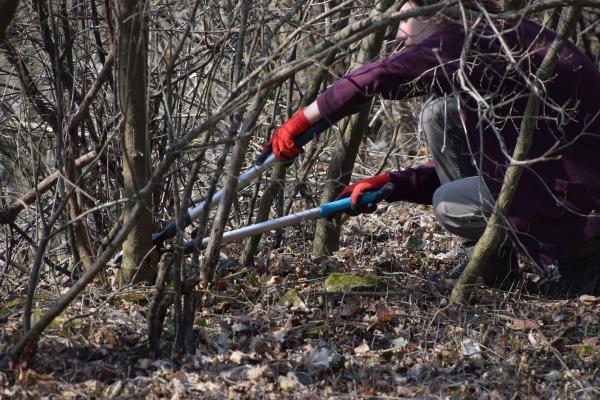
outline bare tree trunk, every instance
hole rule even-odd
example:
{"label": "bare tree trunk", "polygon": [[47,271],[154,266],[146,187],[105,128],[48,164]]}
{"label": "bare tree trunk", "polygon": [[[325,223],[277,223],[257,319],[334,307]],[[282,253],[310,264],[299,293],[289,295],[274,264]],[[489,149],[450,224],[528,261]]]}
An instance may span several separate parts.
{"label": "bare tree trunk", "polygon": [[[250,113],[244,124],[234,146],[227,173],[227,177],[224,189],[224,195],[219,203],[206,253],[206,258],[201,273],[201,279],[206,286],[212,281],[216,264],[218,262],[222,238],[235,196],[239,174],[245,157],[246,150],[250,142],[251,132],[260,114],[260,111],[267,100],[256,97],[253,102]],[[241,2],[240,31],[232,73],[232,85],[242,80],[242,60],[250,2]],[[236,131],[242,117],[241,111],[231,119],[231,127]],[[232,129],[229,134],[231,138],[235,137],[235,133]]]}
{"label": "bare tree trunk", "polygon": [[[278,164],[274,167],[271,179],[260,200],[259,207],[254,223],[258,223],[266,221],[269,217],[271,207],[276,195],[282,188],[286,174],[286,170],[289,164]],[[322,85],[325,81],[329,72],[329,68],[333,63],[337,54],[337,50],[333,49],[324,60],[314,76],[302,102],[302,106],[306,106],[314,101],[320,91]],[[239,261],[245,266],[251,265],[258,248],[262,235],[255,235],[247,240],[245,244]],[[337,31],[344,28],[348,21],[348,17],[350,13],[350,7],[340,12],[340,17],[336,23],[331,26],[332,31]],[[316,149],[310,147],[318,145],[314,142],[307,144],[307,153],[310,154]],[[297,184],[291,195],[292,201],[299,190],[300,184]],[[337,6],[337,1],[333,1],[332,7]]]}
{"label": "bare tree trunk", "polygon": [[[96,80],[88,92],[75,112],[71,116],[66,130],[69,138],[69,144],[65,159],[65,169],[68,180],[73,183],[77,181],[78,177],[77,161],[79,138],[77,134],[77,130],[87,115],[90,104],[102,86],[110,76],[112,69],[115,53],[111,51]],[[73,236],[73,240],[77,255],[81,261],[84,269],[88,269],[92,265],[94,257],[94,248],[87,224],[83,221],[77,221],[72,226]],[[67,206],[70,219],[76,220],[82,212],[79,199],[76,192],[69,197]]]}
{"label": "bare tree trunk", "polygon": [[[254,223],[259,223],[265,221],[269,218],[271,207],[277,193],[280,189],[284,179],[287,166],[284,164],[277,164],[274,168],[272,174],[271,179],[261,197],[259,206]],[[253,264],[253,260],[259,245],[262,235],[256,235],[249,238],[246,242],[240,258],[240,263],[245,266],[249,266]]]}
{"label": "bare tree trunk", "polygon": [[[70,219],[76,221],[72,224],[73,244],[75,248],[75,252],[83,265],[83,269],[87,269],[93,264],[93,247],[92,242],[87,225],[84,221],[77,221],[77,219],[82,212],[76,191],[69,196],[67,207],[68,213]],[[78,178],[78,174],[76,166],[76,158],[78,154],[78,142],[75,128],[69,131],[69,143],[65,158],[65,171],[67,179],[71,182],[76,182]]]}
{"label": "bare tree trunk", "polygon": [[[457,282],[450,299],[457,304],[467,301],[470,294],[470,290],[481,275],[483,267],[489,258],[496,252],[505,232],[505,217],[517,188],[523,167],[522,165],[509,165],[505,175],[501,191],[495,205],[493,213],[482,236],[477,244],[466,268]],[[558,35],[548,50],[537,72],[534,84],[537,88],[531,88],[532,92],[529,96],[523,120],[520,129],[520,133],[513,154],[513,159],[517,161],[523,161],[527,159],[533,138],[533,133],[541,101],[542,84],[551,77],[561,50],[568,39],[575,25],[580,11],[579,7],[572,6],[563,10],[565,23],[559,31]]]}
{"label": "bare tree trunk", "polygon": [[161,258],[159,263],[158,272],[155,285],[156,289],[148,309],[148,343],[151,354],[153,358],[160,358],[160,341],[163,330],[164,321],[168,308],[173,302],[173,293],[166,290],[166,281],[169,273],[175,260],[173,255],[166,253]]}
{"label": "bare tree trunk", "polygon": [[222,242],[222,238],[237,188],[238,178],[245,155],[248,146],[251,138],[251,132],[266,101],[267,96],[263,94],[261,97],[256,97],[253,103],[249,114],[245,122],[242,126],[240,134],[237,138],[226,173],[227,178],[223,190],[224,194],[219,203],[211,232],[210,239],[206,251],[206,256],[201,273],[201,279],[206,286],[212,281],[216,264],[219,259],[220,249]]}
{"label": "bare tree trunk", "polygon": [[[368,128],[368,117],[372,101],[367,104],[358,112],[345,121],[347,125],[337,143],[330,162],[321,202],[326,203],[332,201],[350,181],[352,171],[364,133]],[[339,243],[341,224],[341,216],[336,216],[330,219],[321,219],[317,223],[312,252],[316,255],[325,255],[330,254],[339,248]],[[370,61],[380,52],[385,30],[381,30],[367,37],[363,40],[357,61],[359,65]],[[394,3],[389,0],[378,0],[375,13],[382,13]]]}
{"label": "bare tree trunk", "polygon": [[[124,212],[124,219],[128,218],[132,203],[139,201],[139,191],[147,182],[150,170],[150,141],[148,135],[147,112],[147,50],[148,42],[146,22],[146,2],[142,0],[118,0],[116,6],[116,13],[119,24],[119,33],[117,43],[117,80],[119,99],[123,120],[123,148],[124,152],[123,171],[125,196],[129,199],[130,204]],[[155,275],[152,265],[153,257],[149,256],[153,246],[151,237],[152,231],[152,216],[150,210],[145,210],[138,219],[123,245],[123,260],[121,270],[121,284],[135,283],[140,281],[153,282]]]}
{"label": "bare tree trunk", "polygon": [[558,8],[550,9],[545,11],[544,16],[543,25],[550,29],[555,30],[557,29],[561,14],[562,8],[563,7],[556,7]]}
{"label": "bare tree trunk", "polygon": [[0,0],[0,42],[4,40],[4,36],[7,29],[9,25],[13,18],[19,3],[19,0]]}
{"label": "bare tree trunk", "polygon": [[[287,167],[291,164],[287,163],[278,163],[272,168],[271,178],[261,197],[255,221],[254,223],[259,223],[265,221],[269,218],[271,207],[276,198],[283,190]],[[249,266],[253,264],[253,260],[259,245],[262,235],[255,235],[247,240],[244,246],[240,259],[240,263],[245,266]],[[267,130],[272,134],[273,128],[278,110],[278,104],[282,87],[279,87],[274,97],[274,106],[271,118],[271,122]],[[288,60],[295,58],[296,48],[295,46],[292,55]],[[290,86],[293,82],[293,76],[290,80]],[[252,214],[253,210],[252,208],[249,213]]]}

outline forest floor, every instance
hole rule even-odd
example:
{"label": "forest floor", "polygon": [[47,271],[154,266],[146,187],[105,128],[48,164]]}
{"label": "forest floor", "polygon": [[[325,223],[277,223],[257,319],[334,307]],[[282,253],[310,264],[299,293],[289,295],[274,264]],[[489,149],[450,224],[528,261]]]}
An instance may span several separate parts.
{"label": "forest floor", "polygon": [[[263,254],[256,269],[228,270],[195,319],[198,344],[196,354],[183,357],[171,354],[174,332],[171,316],[166,317],[163,358],[150,360],[147,343],[147,308],[152,289],[137,288],[119,292],[98,283],[89,289],[43,334],[36,356],[27,366],[0,372],[0,398],[172,398],[475,398],[502,399],[525,398],[558,398],[591,399],[600,397],[600,297],[589,296],[555,299],[528,291],[523,283],[507,291],[481,288],[473,305],[456,307],[448,301],[453,282],[443,276],[461,257],[451,251],[457,244],[436,226],[429,207],[393,204],[373,214],[353,218],[345,223],[342,248],[333,257],[310,257],[311,242],[303,228],[289,229],[287,247]],[[0,354],[20,335],[22,297],[2,295],[0,313]],[[326,278],[335,272],[376,277],[355,290],[343,292],[326,287]],[[61,288],[59,284],[39,291],[48,294],[35,304],[38,314],[51,305]],[[239,244],[223,250],[232,259],[239,253]]]}

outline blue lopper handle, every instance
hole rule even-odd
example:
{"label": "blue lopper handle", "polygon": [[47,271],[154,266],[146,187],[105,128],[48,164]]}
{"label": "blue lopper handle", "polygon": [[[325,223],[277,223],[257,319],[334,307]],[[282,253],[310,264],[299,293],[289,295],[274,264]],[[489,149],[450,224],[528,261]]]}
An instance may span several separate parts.
{"label": "blue lopper handle", "polygon": [[[321,205],[320,208],[321,213],[321,217],[328,217],[334,214],[347,210],[351,208],[351,197],[347,197],[342,199]],[[372,191],[362,194],[359,198],[359,205],[365,205],[375,202],[378,195],[378,191]]]}

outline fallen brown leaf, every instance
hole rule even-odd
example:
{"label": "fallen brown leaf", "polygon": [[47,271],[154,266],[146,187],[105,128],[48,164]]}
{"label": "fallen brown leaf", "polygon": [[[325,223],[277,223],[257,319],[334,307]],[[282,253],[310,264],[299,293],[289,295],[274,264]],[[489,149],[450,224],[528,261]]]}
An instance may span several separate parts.
{"label": "fallen brown leaf", "polygon": [[524,330],[534,330],[539,328],[540,326],[538,322],[534,320],[527,319],[525,320],[516,320],[507,323],[507,327],[513,330],[521,331]]}
{"label": "fallen brown leaf", "polygon": [[396,314],[384,305],[382,304],[377,304],[376,309],[376,313],[378,321],[378,322],[383,323],[388,322],[394,319],[395,315]]}
{"label": "fallen brown leaf", "polygon": [[355,348],[354,350],[357,355],[360,355],[368,353],[370,350],[368,343],[364,340],[363,340],[362,344]]}
{"label": "fallen brown leaf", "polygon": [[589,305],[594,305],[600,303],[600,297],[598,296],[586,295],[582,295],[579,297],[579,301],[584,304]]}
{"label": "fallen brown leaf", "polygon": [[288,372],[287,376],[279,376],[278,381],[280,388],[285,392],[289,392],[294,390],[300,386],[300,384],[295,373],[293,372]]}

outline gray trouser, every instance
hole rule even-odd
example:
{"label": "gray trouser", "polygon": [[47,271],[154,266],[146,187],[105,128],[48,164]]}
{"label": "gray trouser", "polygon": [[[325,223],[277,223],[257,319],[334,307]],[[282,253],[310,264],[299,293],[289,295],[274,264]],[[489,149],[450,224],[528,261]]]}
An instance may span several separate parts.
{"label": "gray trouser", "polygon": [[436,97],[428,101],[423,108],[420,119],[420,129],[424,134],[434,161],[436,172],[442,184],[433,194],[433,208],[440,224],[450,232],[468,240],[477,240],[485,229],[487,219],[491,214],[493,208],[494,200],[483,181],[477,174],[460,117],[457,99],[453,96],[446,97]]}

